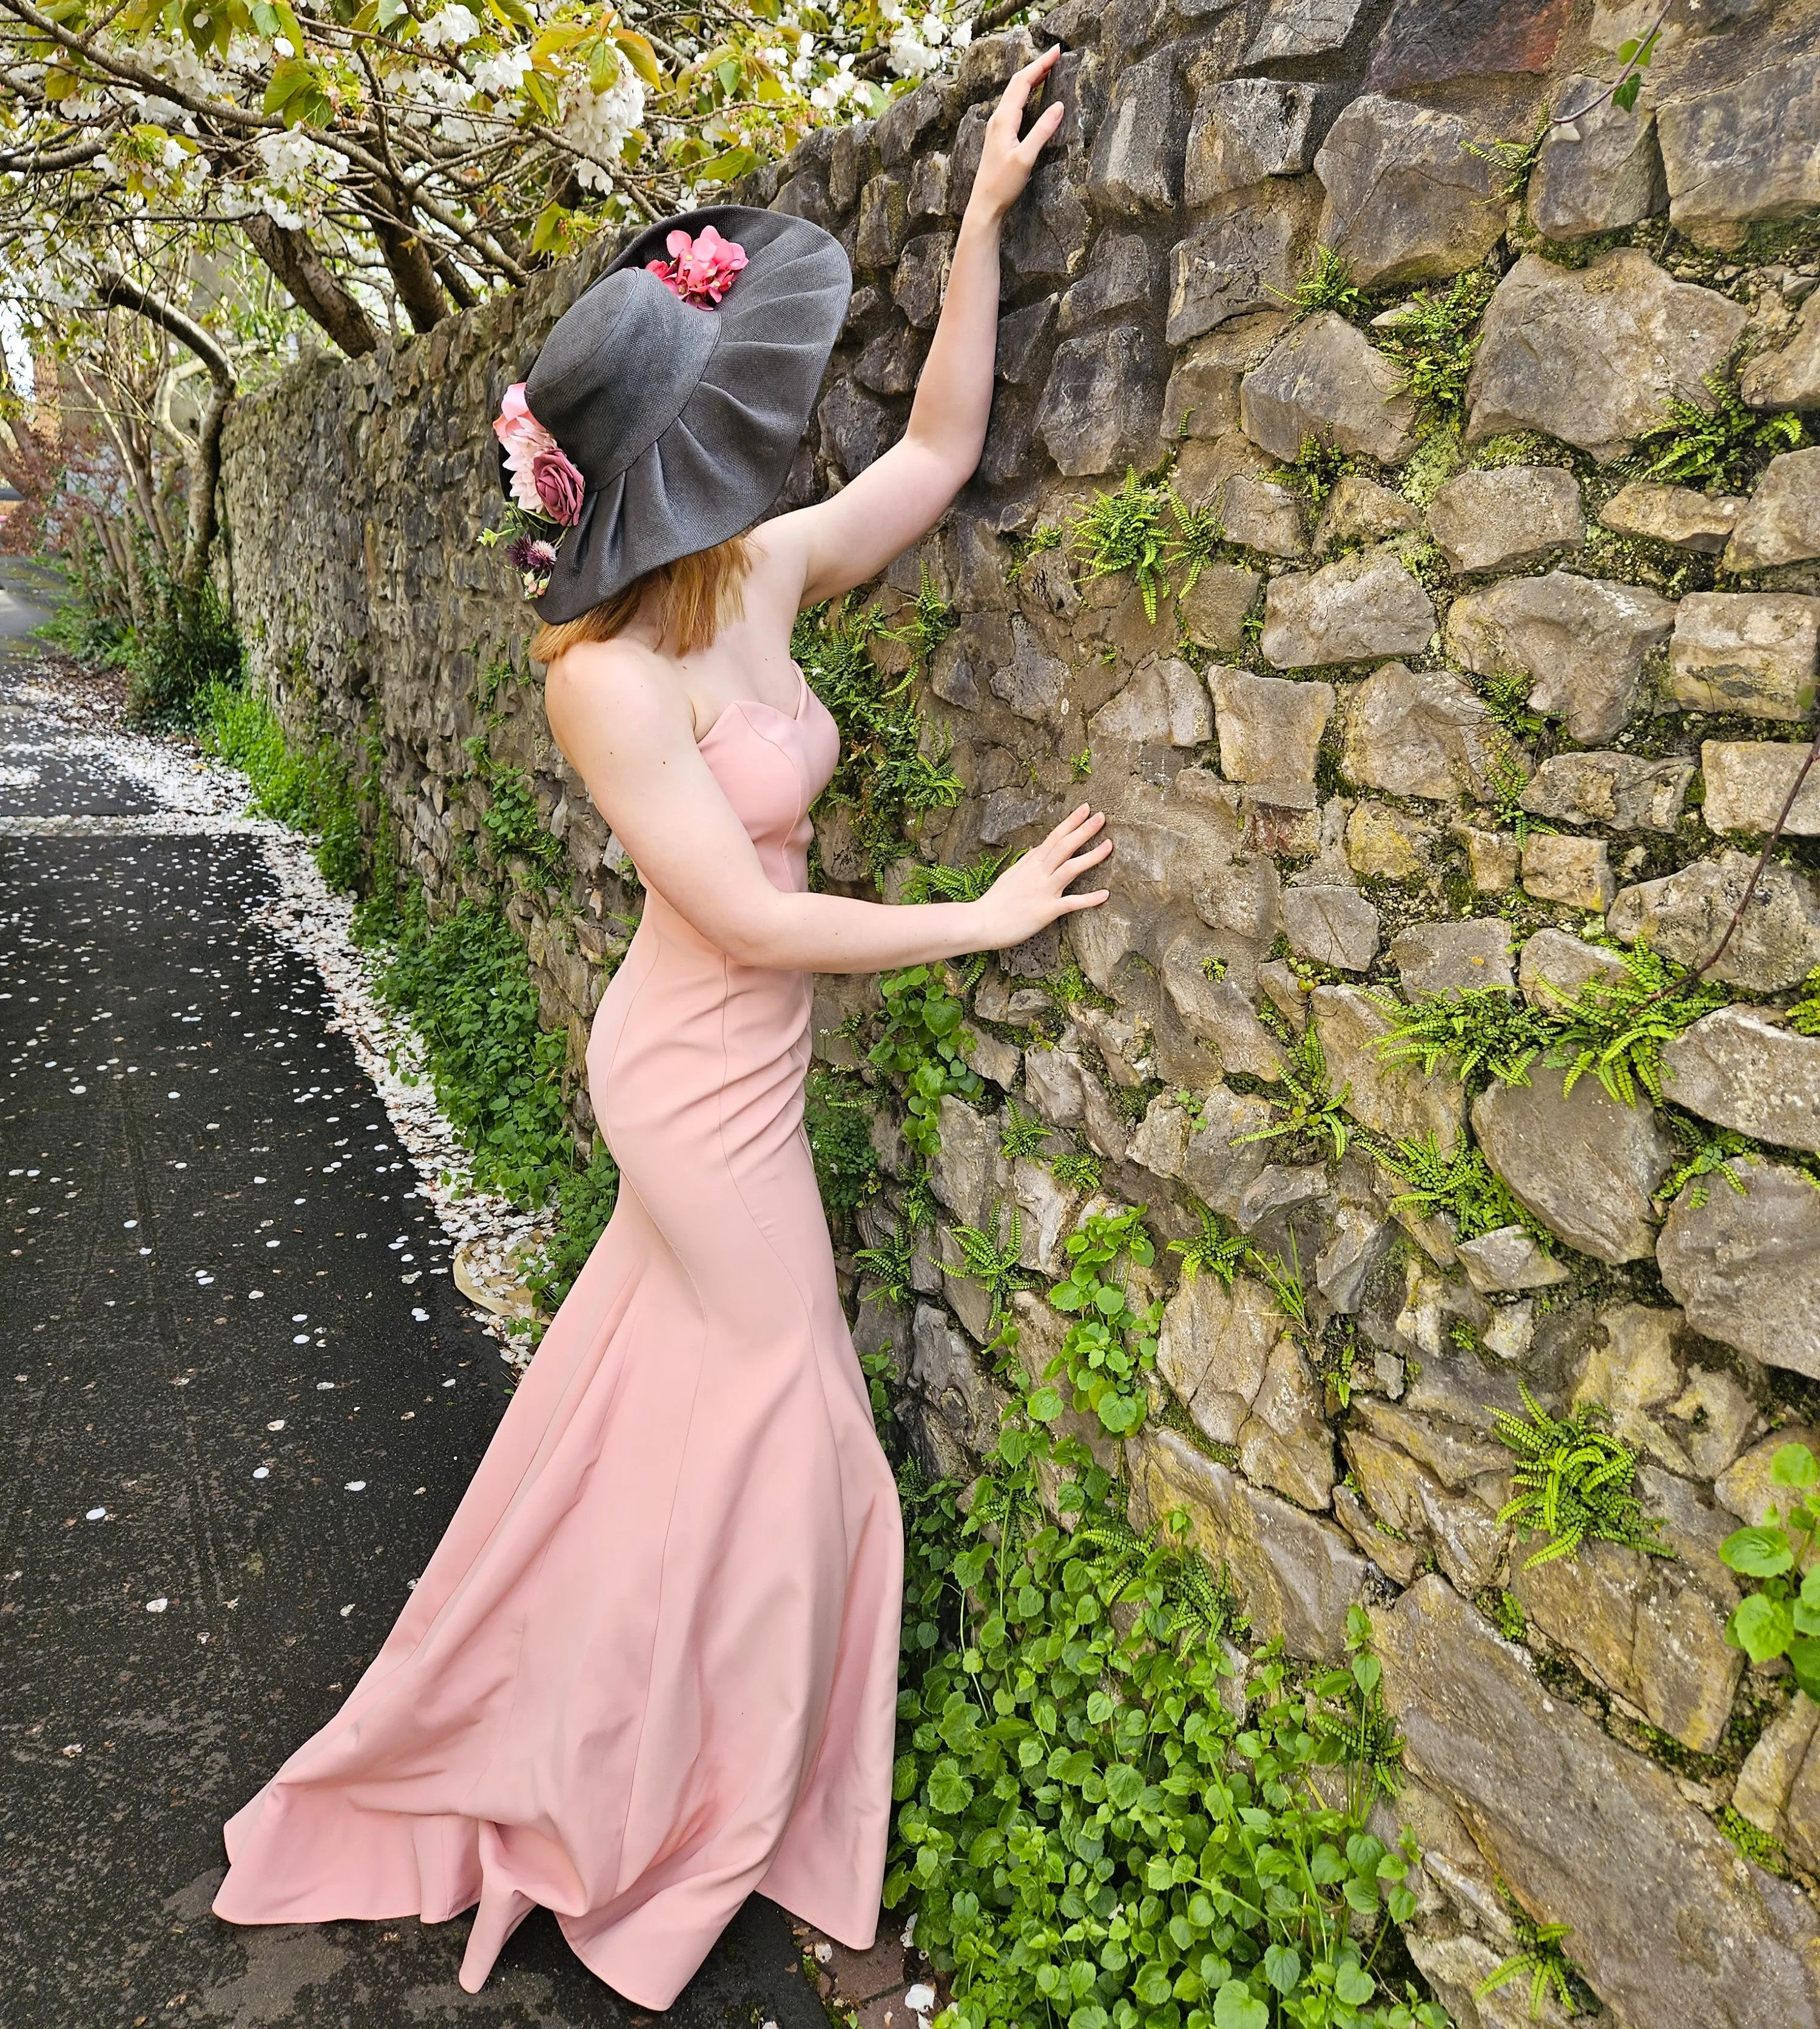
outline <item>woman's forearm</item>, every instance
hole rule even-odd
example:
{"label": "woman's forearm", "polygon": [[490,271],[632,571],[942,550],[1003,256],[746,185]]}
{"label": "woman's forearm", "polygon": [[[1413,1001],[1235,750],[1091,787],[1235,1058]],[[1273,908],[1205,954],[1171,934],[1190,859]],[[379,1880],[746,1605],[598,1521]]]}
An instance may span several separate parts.
{"label": "woman's forearm", "polygon": [[880,904],[822,893],[777,893],[775,903],[744,917],[738,924],[699,928],[740,963],[777,969],[829,973],[872,973],[956,956],[980,948],[991,928],[979,903],[936,903],[913,906]]}
{"label": "woman's forearm", "polygon": [[947,291],[934,338],[921,374],[905,439],[958,473],[957,488],[977,466],[984,441],[992,403],[999,293],[999,248],[1003,214],[985,202],[970,202],[962,220],[951,265]]}

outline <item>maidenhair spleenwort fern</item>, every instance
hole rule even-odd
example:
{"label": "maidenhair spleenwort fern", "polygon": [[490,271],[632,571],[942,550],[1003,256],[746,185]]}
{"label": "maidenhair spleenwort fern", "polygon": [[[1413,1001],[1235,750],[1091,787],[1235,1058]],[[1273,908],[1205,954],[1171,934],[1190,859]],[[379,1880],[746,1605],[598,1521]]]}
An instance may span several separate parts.
{"label": "maidenhair spleenwort fern", "polygon": [[1010,1300],[1017,1291],[1036,1286],[1037,1278],[1020,1264],[1022,1241],[1021,1215],[1014,1205],[1010,1210],[1004,1239],[998,1238],[1002,1221],[1000,1207],[995,1204],[989,1216],[988,1230],[965,1225],[952,1225],[947,1230],[961,1254],[960,1275],[984,1288],[993,1306],[988,1325],[988,1348],[1015,1345],[1018,1335]]}
{"label": "maidenhair spleenwort fern", "polygon": [[1344,1156],[1353,1131],[1344,1112],[1350,1085],[1335,1093],[1330,1089],[1323,1048],[1315,1026],[1311,1022],[1302,1035],[1281,1052],[1279,1081],[1288,1096],[1267,1100],[1277,1117],[1269,1126],[1232,1138],[1233,1145],[1304,1133],[1317,1144],[1325,1143],[1336,1159]]}
{"label": "maidenhair spleenwort fern", "polygon": [[1563,1924],[1539,1924],[1519,1914],[1513,1919],[1520,1949],[1495,1967],[1474,1989],[1475,1997],[1485,1998],[1514,1979],[1527,1976],[1530,1981],[1529,2014],[1532,2020],[1540,2020],[1544,2001],[1551,1992],[1562,2010],[1570,2014],[1577,2012],[1573,1984],[1574,1966],[1562,1949],[1561,1941],[1572,1934],[1572,1927]]}
{"label": "maidenhair spleenwort fern", "polygon": [[1244,1234],[1226,1233],[1218,1215],[1203,1204],[1197,1203],[1195,1207],[1202,1230],[1195,1237],[1169,1241],[1167,1251],[1181,1256],[1183,1278],[1191,1282],[1204,1269],[1230,1288],[1238,1272],[1252,1252],[1252,1244]]}
{"label": "maidenhair spleenwort fern", "polygon": [[1517,1201],[1502,1178],[1489,1168],[1479,1149],[1464,1142],[1444,1152],[1432,1134],[1422,1141],[1403,1140],[1375,1151],[1378,1161],[1406,1186],[1390,1206],[1393,1213],[1408,1211],[1420,1218],[1444,1213],[1455,1222],[1457,1239],[1466,1242],[1514,1224],[1524,1226],[1546,1248],[1551,1237]]}
{"label": "maidenhair spleenwort fern", "polygon": [[1652,1556],[1672,1556],[1633,1490],[1637,1463],[1634,1452],[1610,1434],[1593,1427],[1594,1408],[1585,1405],[1566,1419],[1556,1419],[1541,1407],[1525,1383],[1519,1383],[1529,1419],[1508,1411],[1494,1412],[1494,1434],[1518,1456],[1512,1478],[1514,1496],[1499,1512],[1498,1520],[1546,1535],[1548,1540],[1525,1560],[1525,1570],[1570,1554],[1588,1538],[1617,1543]]}

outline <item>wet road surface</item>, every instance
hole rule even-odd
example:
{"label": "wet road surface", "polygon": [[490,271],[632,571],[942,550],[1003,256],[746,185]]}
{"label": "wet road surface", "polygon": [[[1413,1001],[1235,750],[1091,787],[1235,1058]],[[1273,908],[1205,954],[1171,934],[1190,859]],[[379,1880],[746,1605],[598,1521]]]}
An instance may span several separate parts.
{"label": "wet road surface", "polygon": [[20,697],[21,662],[0,661],[0,2023],[7,2029],[144,2029],[144,2025],[547,2025],[551,2029],[647,2022],[817,2029],[825,2022],[782,1911],[754,1896],[668,2016],[641,2012],[584,1971],[542,1912],[516,1933],[480,1996],[455,1985],[469,1920],[236,1928],[208,1911],[224,1863],[219,1827],[335,1708],[380,1642],[450,1515],[502,1411],[512,1377],[453,1289],[448,1243],[310,966],[250,918],[275,885],[257,836],[132,830],[161,810],[158,796]]}

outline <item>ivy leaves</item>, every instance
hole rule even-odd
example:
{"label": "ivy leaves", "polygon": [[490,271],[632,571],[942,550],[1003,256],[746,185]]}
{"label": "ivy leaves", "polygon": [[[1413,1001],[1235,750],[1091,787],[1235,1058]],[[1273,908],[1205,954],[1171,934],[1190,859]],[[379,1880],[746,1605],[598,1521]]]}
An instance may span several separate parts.
{"label": "ivy leaves", "polygon": [[868,1052],[868,1061],[876,1067],[895,1073],[904,1081],[904,1138],[927,1161],[940,1152],[939,1110],[942,1098],[951,1095],[972,1100],[984,1091],[983,1081],[962,1058],[959,1037],[966,1005],[947,989],[938,967],[917,966],[884,975],[880,981],[886,1008],[883,1033]]}
{"label": "ivy leaves", "polygon": [[1796,1575],[1808,1561],[1820,1529],[1820,1463],[1805,1445],[1792,1443],[1781,1446],[1771,1462],[1771,1482],[1796,1496],[1785,1516],[1776,1506],[1769,1508],[1763,1523],[1735,1531],[1721,1546],[1720,1556],[1731,1569],[1762,1582],[1740,1603],[1728,1627],[1728,1636],[1758,1664],[1786,1654],[1800,1688],[1811,1698],[1820,1699],[1820,1565]]}
{"label": "ivy leaves", "polygon": [[1045,1370],[1044,1381],[1066,1372],[1070,1395],[1066,1405],[1061,1388],[1045,1384],[1030,1397],[1029,1413],[1040,1422],[1053,1422],[1065,1406],[1096,1414],[1103,1429],[1117,1436],[1129,1433],[1141,1422],[1149,1405],[1145,1378],[1154,1367],[1162,1308],[1160,1300],[1134,1308],[1126,1285],[1132,1264],[1147,1268],[1155,1260],[1154,1247],[1142,1228],[1143,1208],[1135,1207],[1120,1213],[1093,1213],[1065,1243],[1070,1261],[1069,1273],[1049,1294],[1052,1308],[1075,1319],[1060,1352]]}

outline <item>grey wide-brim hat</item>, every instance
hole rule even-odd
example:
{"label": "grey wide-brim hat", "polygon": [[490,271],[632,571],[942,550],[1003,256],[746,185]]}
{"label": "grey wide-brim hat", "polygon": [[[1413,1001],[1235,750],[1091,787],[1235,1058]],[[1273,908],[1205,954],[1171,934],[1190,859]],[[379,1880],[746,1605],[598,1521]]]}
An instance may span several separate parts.
{"label": "grey wide-brim hat", "polygon": [[[847,314],[852,273],[840,243],[822,228],[797,216],[722,205],[661,221],[639,235],[557,321],[525,379],[525,406],[584,477],[581,516],[562,540],[546,592],[535,602],[540,620],[558,623],[577,618],[650,569],[742,533],[777,500],[811,414],[827,361]],[[644,264],[668,257],[667,236],[680,229],[695,237],[707,225],[743,248],[747,260],[716,307],[680,299]]]}

